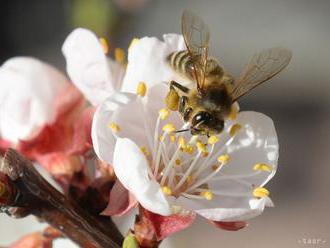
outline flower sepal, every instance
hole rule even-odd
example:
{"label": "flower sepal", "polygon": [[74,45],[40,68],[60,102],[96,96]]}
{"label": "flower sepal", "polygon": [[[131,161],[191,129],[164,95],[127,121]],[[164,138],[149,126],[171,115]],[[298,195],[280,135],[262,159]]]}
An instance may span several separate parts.
{"label": "flower sepal", "polygon": [[193,223],[196,217],[195,213],[190,211],[186,211],[179,214],[173,214],[169,216],[163,216],[149,211],[140,206],[139,211],[139,216],[137,217],[134,229],[135,236],[141,246],[146,247],[158,247],[161,241],[167,237],[188,227]]}
{"label": "flower sepal", "polygon": [[244,228],[248,226],[248,223],[247,223],[243,221],[226,222],[222,221],[209,221],[218,228],[223,230],[230,231],[237,231]]}

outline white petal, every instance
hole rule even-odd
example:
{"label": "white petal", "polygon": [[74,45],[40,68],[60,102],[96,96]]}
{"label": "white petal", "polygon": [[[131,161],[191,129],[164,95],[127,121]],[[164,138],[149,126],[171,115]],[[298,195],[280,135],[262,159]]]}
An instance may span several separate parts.
{"label": "white petal", "polygon": [[171,215],[171,209],[163,193],[159,184],[155,181],[149,178],[148,171],[149,165],[144,155],[136,144],[130,140],[125,138],[118,138],[116,144],[114,154],[114,170],[118,178],[127,189],[132,192],[140,204],[145,208],[152,212],[166,216]]}
{"label": "white petal", "polygon": [[113,113],[119,108],[127,104],[135,99],[135,95],[127,93],[114,93],[101,104],[98,107],[95,113],[93,118],[92,129],[92,136],[93,146],[96,153],[100,159],[112,165],[113,159],[113,153],[115,145],[115,138],[109,126],[111,122]]}
{"label": "white petal", "polygon": [[[247,187],[254,186],[264,186],[274,175],[277,168],[278,152],[279,148],[276,131],[272,120],[264,114],[255,112],[245,111],[247,112],[240,112],[237,118],[236,122],[243,126],[230,144],[223,152],[230,155],[230,162],[225,166],[221,172],[230,177],[235,176],[247,183]],[[225,175],[222,180],[221,180],[211,187],[216,187],[223,190],[227,190],[235,191],[234,186],[238,184],[233,180],[225,180]],[[253,168],[256,163],[265,163],[272,166],[272,172],[262,171],[254,171]]]}
{"label": "white petal", "polygon": [[[130,139],[140,146],[144,146],[150,149],[153,147],[154,135],[158,113],[160,109],[165,107],[163,100],[168,91],[168,87],[163,84],[157,84],[148,89],[147,94],[143,99],[139,97],[129,103],[118,108],[112,116],[111,121],[119,125],[121,130],[116,136],[123,138],[125,137]],[[173,113],[164,123],[170,122],[170,123],[174,124],[177,128],[181,127],[183,123],[178,113]],[[161,132],[162,124],[157,131]]]}
{"label": "white petal", "polygon": [[25,57],[17,57],[10,59],[4,63],[0,69],[0,134],[3,139],[16,143],[20,140],[28,140],[36,136],[46,124],[52,123],[56,118],[55,100],[58,95],[68,84],[67,78],[56,69],[45,63],[33,58]]}
{"label": "white petal", "polygon": [[128,64],[126,74],[124,78],[122,89],[123,91],[132,92],[136,91],[137,84],[141,81],[145,82],[149,87],[158,83],[164,82],[168,82],[171,80],[178,80],[179,76],[175,74],[171,68],[166,63],[166,58],[171,52],[185,49],[184,41],[181,35],[171,34],[164,35],[164,42],[154,37],[145,37],[141,39],[135,44],[130,47],[128,55]]}
{"label": "white petal", "polygon": [[[180,197],[176,203],[182,206],[187,209],[191,209],[193,210],[205,218],[215,221],[244,221],[255,217],[261,214],[266,206],[271,207],[274,205],[269,197],[265,197],[260,199],[251,199],[245,198],[245,204],[236,206],[236,202],[232,202],[233,206],[231,207],[221,207],[222,203],[226,199],[218,197],[210,201],[204,200],[193,200]],[[216,208],[214,206],[220,206]]]}
{"label": "white petal", "polygon": [[94,105],[98,105],[113,93],[113,91],[119,89],[124,73],[124,68],[115,62],[107,58],[99,41],[95,34],[86,29],[78,28],[71,33],[66,39],[63,45],[62,50],[67,62],[67,71],[71,79],[74,83],[84,94],[89,101]]}
{"label": "white petal", "polygon": [[132,140],[140,146],[150,147],[152,146],[151,139],[152,132],[152,128],[149,124],[148,119],[149,117],[147,113],[144,109],[141,99],[137,98],[130,102],[125,105],[120,106],[113,114],[109,122],[116,124],[120,127],[120,131],[116,135],[117,137],[124,138],[128,138]]}
{"label": "white petal", "polygon": [[[275,129],[272,120],[268,117],[260,113],[252,112],[241,112],[237,118],[236,122],[242,125],[241,129],[236,135],[234,139],[228,146],[224,148],[222,154],[229,154],[230,160],[228,164],[224,166],[218,175],[208,182],[208,187],[214,192],[214,199],[210,201],[204,200],[191,200],[179,198],[177,204],[182,204],[185,208],[194,210],[201,215],[212,220],[234,221],[245,220],[258,215],[262,212],[265,206],[273,205],[268,197],[259,200],[253,198],[253,188],[260,186],[264,186],[271,178],[275,173],[277,167],[278,151],[278,143]],[[257,172],[252,169],[256,163],[265,163],[273,166],[273,172],[261,171]],[[211,165],[217,161],[210,161]],[[225,137],[224,133],[219,140]]]}

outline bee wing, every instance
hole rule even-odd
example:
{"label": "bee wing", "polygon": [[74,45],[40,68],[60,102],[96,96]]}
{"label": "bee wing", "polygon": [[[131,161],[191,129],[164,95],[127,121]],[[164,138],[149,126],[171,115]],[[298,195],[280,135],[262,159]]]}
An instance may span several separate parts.
{"label": "bee wing", "polygon": [[271,48],[262,51],[259,53],[255,54],[245,68],[241,75],[236,81],[233,87],[232,94],[233,101],[235,101],[242,96],[257,86],[273,77],[281,71],[287,66],[291,59],[292,55],[291,51],[283,48]]}
{"label": "bee wing", "polygon": [[210,33],[208,27],[200,17],[193,13],[188,11],[184,11],[182,15],[182,32],[187,49],[192,59],[193,63],[193,68],[192,68],[195,79],[197,83],[197,89],[200,91],[203,87],[208,56],[208,50],[210,37]]}

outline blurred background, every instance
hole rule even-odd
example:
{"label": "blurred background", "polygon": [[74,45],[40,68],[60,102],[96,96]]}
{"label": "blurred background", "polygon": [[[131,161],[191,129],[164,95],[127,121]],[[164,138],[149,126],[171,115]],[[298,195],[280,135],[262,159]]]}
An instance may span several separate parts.
{"label": "blurred background", "polygon": [[[24,55],[33,56],[48,62],[65,72],[65,62],[61,52],[61,46],[66,36],[77,26],[91,28],[97,35],[109,38],[111,47],[127,48],[132,38],[144,36],[156,36],[160,38],[163,33],[180,32],[180,19],[183,9],[189,9],[199,14],[209,25],[211,32],[211,51],[233,75],[238,75],[252,54],[261,49],[274,46],[283,46],[293,50],[293,59],[288,68],[277,77],[248,95],[240,102],[242,110],[252,110],[265,113],[273,119],[278,132],[280,147],[279,169],[276,176],[268,185],[276,207],[265,211],[263,215],[249,222],[251,226],[238,232],[227,232],[216,229],[201,221],[196,225],[172,237],[179,247],[224,247],[228,248],[259,247],[330,247],[330,82],[330,1],[324,0],[203,0],[166,0],[74,0],[36,0],[32,1],[18,0],[0,0],[0,63],[13,56]],[[14,221],[1,214],[0,219],[0,245],[8,244],[20,235],[39,228],[31,219],[19,220]],[[307,244],[314,239],[320,240],[319,244]]]}

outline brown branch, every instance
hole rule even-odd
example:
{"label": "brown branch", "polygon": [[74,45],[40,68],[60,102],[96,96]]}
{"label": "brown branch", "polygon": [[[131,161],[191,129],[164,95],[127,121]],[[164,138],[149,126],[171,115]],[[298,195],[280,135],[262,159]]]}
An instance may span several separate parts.
{"label": "brown branch", "polygon": [[35,169],[32,163],[14,150],[9,148],[0,167],[0,209],[15,217],[22,217],[28,214],[32,214],[48,223],[55,228],[59,230],[66,236],[82,247],[87,248],[120,247],[122,243],[123,238],[114,225],[106,225],[98,220],[80,207],[73,201],[69,199],[59,192],[46,181]]}

